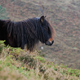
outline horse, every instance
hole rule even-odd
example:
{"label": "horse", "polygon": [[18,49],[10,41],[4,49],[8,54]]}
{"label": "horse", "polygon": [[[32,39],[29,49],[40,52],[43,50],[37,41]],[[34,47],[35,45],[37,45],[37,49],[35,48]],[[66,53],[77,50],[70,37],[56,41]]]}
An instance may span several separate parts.
{"label": "horse", "polygon": [[54,43],[54,36],[55,32],[54,29],[46,19],[45,16],[40,16],[42,17],[36,17],[27,19],[27,20],[20,21],[14,22],[16,21],[6,20],[0,20],[0,40],[5,40],[5,45],[10,45],[12,47],[16,47],[14,48],[21,47],[19,48],[24,49],[25,44],[27,48],[27,50],[31,51],[35,48],[34,47],[39,41],[44,44],[50,46]]}

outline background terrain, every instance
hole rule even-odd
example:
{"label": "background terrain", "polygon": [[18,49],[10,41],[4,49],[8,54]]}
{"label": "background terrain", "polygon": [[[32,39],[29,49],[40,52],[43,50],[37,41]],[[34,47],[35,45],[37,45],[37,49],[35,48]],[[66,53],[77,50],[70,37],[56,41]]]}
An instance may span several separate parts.
{"label": "background terrain", "polygon": [[[56,64],[63,64],[68,66],[69,67],[77,69],[80,69],[80,0],[65,0],[67,1],[63,0],[0,0],[0,5],[5,8],[6,12],[5,13],[3,9],[3,13],[0,13],[0,19],[10,19],[14,21],[24,20],[28,18],[37,17],[38,17],[44,14],[44,15],[48,16],[46,17],[50,22],[51,24],[54,28],[56,32],[56,34],[55,39],[54,37],[55,42],[52,47],[51,45],[50,47],[44,45],[40,43],[38,47],[38,48],[40,55],[43,55],[44,53],[44,56],[47,60],[52,61]],[[43,49],[40,48],[43,47]],[[6,15],[5,17],[3,16]]]}

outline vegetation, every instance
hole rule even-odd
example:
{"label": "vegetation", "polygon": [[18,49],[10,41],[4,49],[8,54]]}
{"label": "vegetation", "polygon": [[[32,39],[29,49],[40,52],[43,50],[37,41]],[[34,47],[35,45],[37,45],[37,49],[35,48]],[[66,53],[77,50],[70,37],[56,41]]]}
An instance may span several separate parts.
{"label": "vegetation", "polygon": [[[64,11],[66,10],[66,7],[63,8],[63,6],[58,7],[58,4],[52,2],[52,4],[55,4],[57,5],[55,5],[48,6],[48,2],[47,4],[47,8],[45,12],[49,13],[50,16],[47,16],[54,22],[53,24],[55,25],[53,25],[57,31],[57,35],[56,40],[54,47],[51,48],[47,51],[48,48],[46,47],[47,48],[43,50],[44,53],[37,51],[32,52],[34,53],[29,53],[28,51],[22,50],[19,48],[13,48],[9,46],[6,47],[3,43],[3,41],[0,41],[0,80],[80,80],[80,70],[76,69],[72,69],[62,64],[59,66],[56,64],[52,62],[49,62],[41,56],[45,56],[47,53],[48,55],[47,56],[50,56],[50,58],[56,58],[56,56],[58,57],[58,61],[64,63],[70,62],[71,59],[74,65],[75,64],[77,69],[78,66],[77,65],[80,61],[80,55],[76,53],[80,53],[79,47],[80,48],[79,32],[80,32],[78,28],[79,26],[79,21],[78,14],[76,15],[72,12],[74,11],[70,9],[72,8],[71,4],[69,7],[71,7],[71,8],[67,10],[72,11],[68,13],[68,12]],[[3,4],[4,7],[0,6],[0,19],[8,19],[8,15],[12,20],[19,20],[24,19],[28,17],[36,16],[37,14],[41,13],[38,8],[34,5],[33,4],[35,3],[28,2],[24,0],[20,0],[23,2],[19,2],[19,0],[16,1],[17,0],[9,0],[8,3],[4,0],[3,1],[1,0],[0,4]],[[72,60],[76,58],[79,61]],[[5,9],[6,2],[8,4]],[[11,1],[14,2],[14,6],[11,2]],[[9,14],[7,14],[6,9],[7,9],[7,10]],[[51,52],[52,54],[53,55],[49,55]],[[73,27],[74,25],[78,27]],[[74,44],[71,43],[75,43],[75,48],[74,45]],[[66,26],[66,30],[65,28],[64,26]],[[2,3],[5,2],[5,4]],[[53,17],[54,19],[54,20],[52,19]],[[35,0],[34,1],[37,3]],[[53,9],[54,6],[54,11]],[[79,9],[74,9],[77,10]],[[73,18],[74,15],[74,20]],[[76,37],[75,39],[73,38]],[[74,66],[73,64],[72,67]],[[30,5],[31,3],[31,7]],[[34,6],[34,10],[33,8]],[[65,38],[66,36],[66,40]],[[75,5],[76,7],[76,4]],[[32,13],[34,14],[31,14]],[[75,58],[74,57],[75,55]],[[66,62],[63,62],[64,61]]]}
{"label": "vegetation", "polygon": [[36,51],[35,50],[32,54],[27,51],[26,53],[25,51],[20,49],[21,48],[13,48],[9,46],[6,47],[3,43],[3,41],[0,41],[0,80],[9,80],[7,79],[14,80],[79,80],[80,78],[80,70],[75,69],[67,68],[68,67],[63,65],[59,66],[57,65],[52,62],[45,61],[47,60],[45,59],[39,55],[40,54]]}
{"label": "vegetation", "polygon": [[[24,20],[28,18],[37,17],[41,16],[43,12],[45,16],[46,14],[46,18],[50,21],[51,25],[55,28],[56,35],[54,39],[55,42],[52,47],[51,45],[50,47],[40,44],[37,46],[39,50],[42,50],[41,51],[40,55],[42,55],[48,59],[49,60],[54,62],[58,64],[62,64],[61,63],[68,66],[69,67],[75,69],[80,69],[80,39],[80,11],[79,13],[80,2],[79,0],[75,1],[77,0],[72,1],[70,0],[64,1],[66,0],[49,0],[51,1],[47,0],[0,0],[0,6],[1,4],[2,8],[6,8],[5,9],[8,14],[8,16],[11,20],[15,21]],[[42,45],[43,49],[41,49],[41,47]],[[1,13],[0,15],[2,15]]]}

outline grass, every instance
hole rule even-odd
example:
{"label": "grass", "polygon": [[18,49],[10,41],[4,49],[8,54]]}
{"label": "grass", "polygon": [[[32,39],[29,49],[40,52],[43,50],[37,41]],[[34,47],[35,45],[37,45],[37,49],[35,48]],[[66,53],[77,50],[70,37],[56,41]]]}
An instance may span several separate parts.
{"label": "grass", "polygon": [[[4,18],[6,14],[7,11],[8,13],[8,15],[11,20],[14,21],[24,20],[28,18],[36,17],[41,16],[41,11],[42,10],[44,11],[44,15],[46,15],[46,20],[48,17],[48,19],[53,27],[55,28],[56,34],[55,39],[54,37],[55,44],[54,42],[53,46],[48,47],[41,44],[38,45],[39,50],[41,50],[41,53],[40,54],[46,58],[51,61],[53,60],[55,63],[59,64],[64,63],[62,64],[66,65],[71,68],[76,69],[80,69],[80,64],[79,66],[80,60],[80,40],[79,33],[80,35],[79,27],[79,23],[80,19],[79,16],[80,14],[78,9],[80,8],[78,7],[77,6],[77,1],[75,2],[74,0],[74,4],[75,4],[74,6],[70,0],[69,1],[71,2],[67,5],[64,5],[68,3],[64,3],[67,1],[62,1],[58,0],[58,1],[53,0],[47,1],[49,0],[42,1],[44,0],[37,0],[39,1],[34,0],[30,1],[32,0],[26,1],[28,0],[2,0],[0,3],[1,7],[4,8],[6,9],[4,10],[8,10],[4,12],[5,14],[3,18],[5,19],[7,18]],[[41,46],[45,47],[44,48],[42,51]],[[41,8],[41,10],[39,9]],[[1,13],[0,15],[2,15]],[[66,10],[67,9],[69,10]],[[75,55],[76,54],[78,55]]]}
{"label": "grass", "polygon": [[[39,55],[37,51],[32,53],[36,55],[33,55],[29,54],[19,48],[14,48],[7,46],[6,48],[4,44],[2,44],[4,43],[0,41],[0,80],[80,80],[80,70],[76,69],[72,69],[67,67],[68,66],[63,65],[59,66],[51,62],[49,62]],[[63,40],[65,40],[60,36],[62,36],[62,34],[64,34],[65,30],[64,28],[66,28],[64,27],[60,28],[62,25],[57,25],[61,22],[60,21],[56,19],[62,16],[60,15],[59,16],[58,12],[55,12],[55,13],[57,17],[57,18],[53,20],[53,18],[52,21],[56,23],[57,27],[53,26],[56,28],[58,36],[58,39],[57,38],[56,39],[56,43],[57,42],[59,42],[59,43],[56,44],[58,45],[54,47],[54,50],[53,49],[52,47],[52,51],[54,51],[58,52],[58,54],[59,54],[58,50],[62,50],[61,55],[62,53],[63,52],[67,53],[65,49],[63,48],[65,47],[61,48],[61,46],[60,42],[61,42],[62,40],[64,43],[66,43],[66,40],[65,42]],[[0,19],[5,19],[9,18],[7,17],[8,15],[5,8],[1,6],[0,7]],[[21,19],[25,18],[26,14],[26,10],[22,13],[25,13],[24,18],[23,16],[20,18],[21,15],[16,15],[19,16],[17,19]],[[11,14],[11,18],[14,17],[16,19],[15,15],[16,11],[9,11],[9,13],[11,12],[15,14],[13,17]],[[73,47],[75,46],[69,48],[72,50],[74,49],[77,50],[77,47]],[[66,58],[67,60],[69,60],[68,57],[72,58],[70,59],[75,59],[71,57],[69,53],[69,56]],[[64,13],[62,14],[61,12],[62,15],[64,18],[65,16],[65,15],[69,15],[68,14]],[[50,54],[49,52],[47,49],[48,49],[47,47],[46,50],[44,51],[48,51],[47,53],[49,54],[48,57]],[[60,32],[62,32],[59,37],[59,32],[58,34],[59,30],[61,30]],[[29,17],[32,15],[30,13],[29,14],[26,15]],[[34,11],[34,10],[32,6],[31,5],[32,10],[30,9],[30,12],[33,10]],[[66,36],[70,35],[70,36],[73,36],[69,34],[73,33],[71,32],[72,33],[68,33]],[[72,26],[73,27],[72,25],[68,25],[71,26],[68,28],[72,29],[74,29],[70,27]],[[43,55],[41,56],[46,56],[41,52],[39,52]],[[70,38],[72,43],[73,40],[72,39],[74,38]],[[23,10],[23,8],[17,7],[22,10]],[[67,21],[71,21],[74,19],[70,18],[72,19]],[[69,52],[73,54],[74,52],[75,51],[71,52]],[[9,9],[13,10],[12,9],[11,6]],[[16,4],[14,8],[16,9]],[[65,59],[63,57],[60,59]],[[60,47],[58,47],[59,44],[60,44]],[[71,46],[73,44],[69,44]],[[73,16],[70,15],[72,18]],[[67,45],[69,41],[70,42],[69,40],[68,42],[67,42]],[[28,9],[28,7],[25,8]],[[55,9],[53,10],[54,12],[55,10]],[[36,13],[38,10],[37,11],[35,10]],[[65,23],[64,26],[66,26]],[[63,33],[63,29],[64,29],[64,31]],[[63,44],[64,46],[66,45],[64,44]],[[51,16],[50,12],[49,13]],[[60,61],[62,60],[57,60]],[[53,9],[53,7],[51,8]],[[31,13],[33,14],[33,12]],[[63,14],[64,14],[65,14],[64,16]],[[52,18],[52,16],[50,17]],[[67,33],[67,29],[66,32]],[[69,39],[69,37],[67,38]],[[61,39],[62,38],[63,39],[61,40]],[[50,52],[52,53],[54,52]],[[28,11],[29,13],[29,10]],[[36,15],[35,13],[34,14]],[[52,14],[53,16],[53,13]],[[58,41],[57,40],[58,40],[60,40]],[[68,49],[67,50],[68,52]],[[74,63],[75,65],[75,62]]]}
{"label": "grass", "polygon": [[0,41],[0,45],[2,45],[2,48],[0,52],[1,52],[0,57],[0,80],[9,80],[7,79],[14,80],[79,80],[80,78],[80,70],[75,69],[67,68],[68,67],[63,65],[59,66],[57,65],[52,62],[49,62],[44,59],[44,58],[39,55],[37,51],[33,52],[33,55],[27,53],[19,48],[13,48],[9,46],[5,47],[5,44],[4,46],[3,42]]}

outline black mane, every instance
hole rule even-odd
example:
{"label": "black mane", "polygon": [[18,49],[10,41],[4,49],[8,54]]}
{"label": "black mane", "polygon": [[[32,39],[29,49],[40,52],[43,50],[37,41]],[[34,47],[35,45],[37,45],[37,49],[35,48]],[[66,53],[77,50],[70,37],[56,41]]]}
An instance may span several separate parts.
{"label": "black mane", "polygon": [[33,19],[23,20],[25,21],[14,22],[10,20],[0,20],[0,40],[5,40],[5,44],[8,45],[12,46],[13,47],[21,47],[23,50],[25,45],[26,45],[28,50],[32,51],[36,43],[37,44],[40,40],[43,44],[44,43],[51,37],[51,32],[50,28],[48,32],[50,33],[47,33],[46,28],[46,26],[50,25],[49,24],[45,19],[43,24],[42,22],[41,24],[40,18],[31,18]]}

